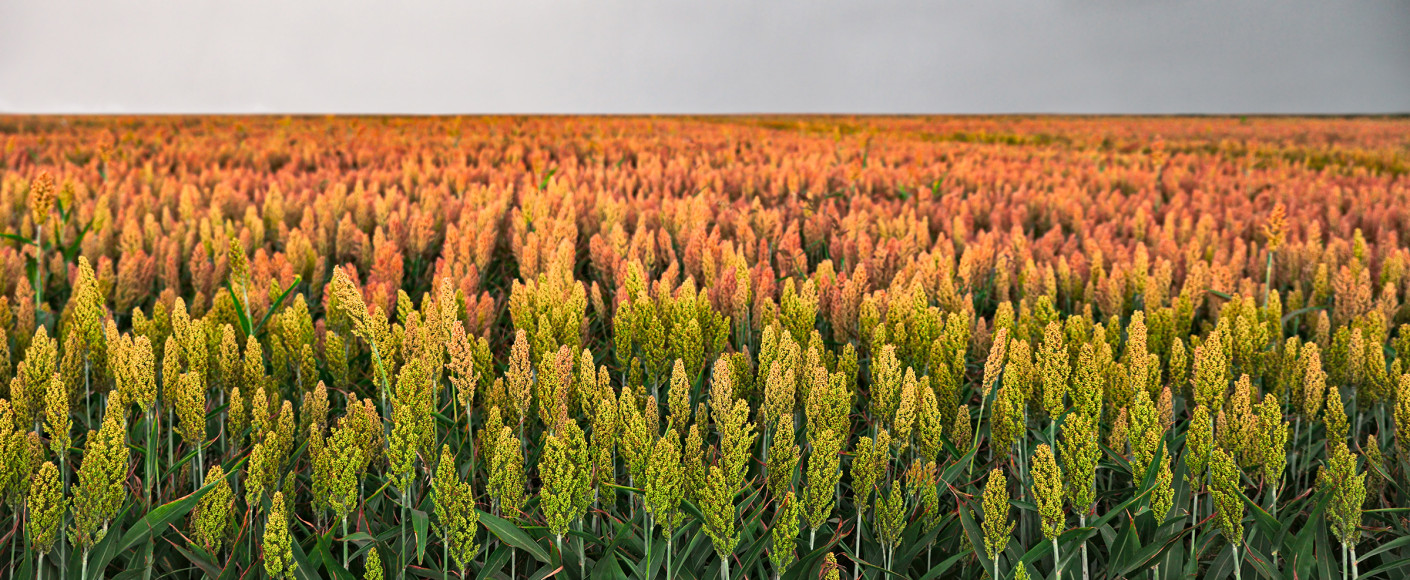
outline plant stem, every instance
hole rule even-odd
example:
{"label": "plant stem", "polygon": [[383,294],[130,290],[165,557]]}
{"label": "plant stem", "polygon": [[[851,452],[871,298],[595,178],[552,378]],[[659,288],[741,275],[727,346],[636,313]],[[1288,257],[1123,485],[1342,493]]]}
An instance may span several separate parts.
{"label": "plant stem", "polygon": [[1237,545],[1233,545],[1232,547],[1234,554],[1234,571],[1236,580],[1241,580],[1241,566],[1242,562],[1239,556],[1239,549]]}
{"label": "plant stem", "polygon": [[1191,511],[1191,525],[1190,529],[1191,543],[1190,555],[1191,561],[1197,571],[1197,562],[1196,557],[1197,541],[1196,534],[1198,522],[1198,489],[1192,486],[1191,495],[1192,506]]}
{"label": "plant stem", "polygon": [[[863,519],[862,517],[866,507],[865,498],[858,509],[857,522],[857,533],[855,539],[854,554],[860,555],[860,546],[863,530]],[[854,574],[853,579],[858,580],[860,572],[860,567],[854,565]],[[810,538],[810,550],[812,549],[811,540]]]}
{"label": "plant stem", "polygon": [[729,572],[729,565],[728,558],[722,558],[721,575],[722,580],[729,580],[730,577]]}
{"label": "plant stem", "polygon": [[[1082,568],[1083,580],[1089,580],[1089,574],[1087,552],[1087,542],[1083,541],[1081,545]],[[1079,516],[1079,526],[1086,528],[1086,515],[1085,513]]]}
{"label": "plant stem", "polygon": [[1349,545],[1350,555],[1350,567],[1352,580],[1359,580],[1358,559],[1356,553],[1356,548],[1354,544]]}
{"label": "plant stem", "polygon": [[342,519],[343,547],[343,565],[344,569],[347,569],[349,564],[347,532],[347,517],[345,514]]}
{"label": "plant stem", "polygon": [[399,574],[399,578],[405,578],[406,562],[405,549],[406,551],[406,531],[405,524],[406,522],[409,499],[407,490],[402,490],[401,494],[402,498],[401,521],[398,527],[400,532],[401,542],[399,549],[398,557],[402,564]]}
{"label": "plant stem", "polygon": [[1051,541],[1053,546],[1054,568],[1054,572],[1055,580],[1061,580],[1062,573],[1059,555],[1058,539],[1055,536]]}

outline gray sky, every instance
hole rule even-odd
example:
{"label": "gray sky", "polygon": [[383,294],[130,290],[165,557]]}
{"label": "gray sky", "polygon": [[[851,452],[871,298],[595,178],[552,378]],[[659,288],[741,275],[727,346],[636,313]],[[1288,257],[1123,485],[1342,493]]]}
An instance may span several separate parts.
{"label": "gray sky", "polygon": [[887,113],[1355,113],[1410,112],[1410,1],[992,1],[865,2],[835,1],[514,0],[492,3],[428,0],[403,2],[147,1],[10,0],[0,3],[0,112],[302,113]]}

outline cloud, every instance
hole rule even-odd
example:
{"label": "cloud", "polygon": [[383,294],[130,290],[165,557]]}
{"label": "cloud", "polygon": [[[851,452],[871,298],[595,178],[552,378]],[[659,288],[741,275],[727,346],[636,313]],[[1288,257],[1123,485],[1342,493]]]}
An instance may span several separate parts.
{"label": "cloud", "polygon": [[1410,16],[1404,2],[1253,1],[1228,4],[1190,1],[866,2],[781,0],[756,2],[522,0],[514,3],[420,2],[166,2],[131,0],[97,3],[61,1],[0,4],[0,110],[12,112],[293,113],[1200,113],[1373,113],[1410,111]]}

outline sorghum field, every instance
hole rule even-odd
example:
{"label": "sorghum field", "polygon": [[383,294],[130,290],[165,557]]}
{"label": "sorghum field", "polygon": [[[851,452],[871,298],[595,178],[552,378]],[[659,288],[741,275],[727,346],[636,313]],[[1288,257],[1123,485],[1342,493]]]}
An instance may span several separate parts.
{"label": "sorghum field", "polygon": [[0,118],[0,499],[0,572],[14,578],[834,578],[1404,578],[1410,571],[1410,194],[1410,119],[1253,118]]}

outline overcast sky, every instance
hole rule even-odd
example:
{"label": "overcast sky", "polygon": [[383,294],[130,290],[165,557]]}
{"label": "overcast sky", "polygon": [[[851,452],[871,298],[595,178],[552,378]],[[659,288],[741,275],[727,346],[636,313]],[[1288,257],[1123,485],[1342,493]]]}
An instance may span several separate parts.
{"label": "overcast sky", "polygon": [[563,113],[1354,113],[1410,112],[1410,1],[983,1],[896,2],[791,0],[723,1],[515,0],[491,3],[438,0],[400,2],[8,0],[0,3],[0,112]]}

